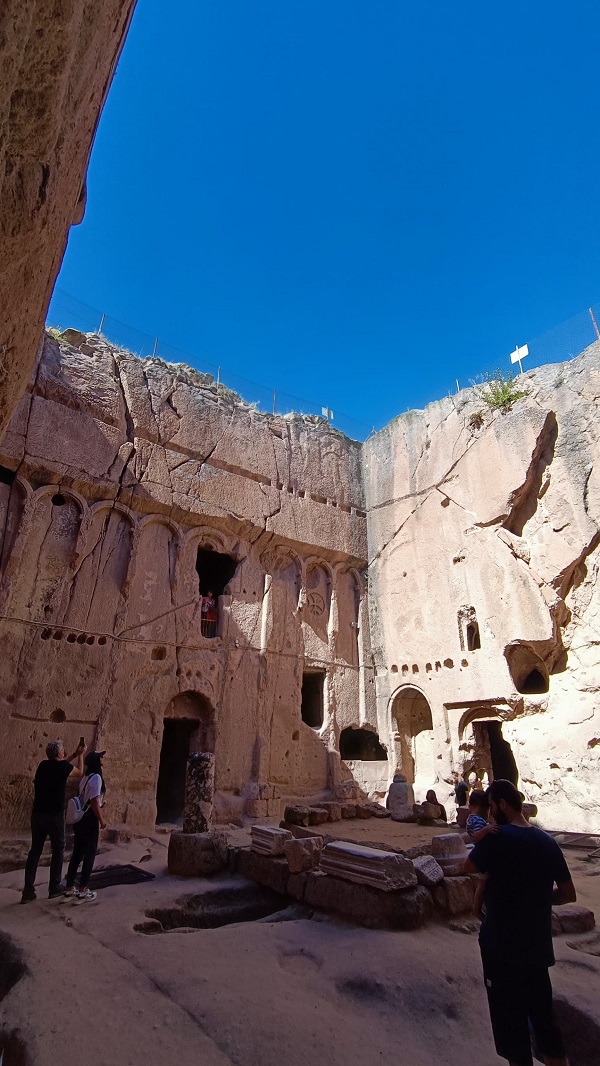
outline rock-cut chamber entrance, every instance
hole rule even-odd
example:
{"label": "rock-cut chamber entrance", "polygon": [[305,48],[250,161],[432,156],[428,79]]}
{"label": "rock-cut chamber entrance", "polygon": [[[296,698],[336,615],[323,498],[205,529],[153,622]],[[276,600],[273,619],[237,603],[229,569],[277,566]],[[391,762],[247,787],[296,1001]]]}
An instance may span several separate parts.
{"label": "rock-cut chamber entrance", "polygon": [[410,685],[399,691],[393,701],[391,713],[397,769],[404,773],[408,781],[422,790],[427,790],[435,783],[437,770],[436,766],[433,722],[431,708],[424,694]]}
{"label": "rock-cut chamber entrance", "polygon": [[489,780],[498,779],[510,780],[517,787],[519,774],[517,766],[510,743],[503,737],[502,728],[502,722],[498,720],[489,720],[479,721],[475,720],[472,725],[475,742],[475,769],[479,771],[487,771]]}
{"label": "rock-cut chamber entrance", "polygon": [[209,701],[199,694],[191,692],[178,695],[170,702],[165,712],[156,793],[157,823],[178,824],[182,818],[185,800],[185,786],[188,755],[195,752],[214,752],[214,714]]}

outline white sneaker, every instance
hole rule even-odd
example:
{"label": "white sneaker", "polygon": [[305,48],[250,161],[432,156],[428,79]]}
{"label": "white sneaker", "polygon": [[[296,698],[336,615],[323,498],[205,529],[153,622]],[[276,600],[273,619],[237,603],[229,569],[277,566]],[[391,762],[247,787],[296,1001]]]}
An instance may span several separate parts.
{"label": "white sneaker", "polygon": [[74,887],[67,888],[63,893],[63,900],[65,901],[73,899],[77,896],[77,888],[73,886]]}
{"label": "white sneaker", "polygon": [[97,899],[97,893],[88,889],[84,892],[78,892],[76,898],[75,903],[80,904],[86,902],[91,902]]}

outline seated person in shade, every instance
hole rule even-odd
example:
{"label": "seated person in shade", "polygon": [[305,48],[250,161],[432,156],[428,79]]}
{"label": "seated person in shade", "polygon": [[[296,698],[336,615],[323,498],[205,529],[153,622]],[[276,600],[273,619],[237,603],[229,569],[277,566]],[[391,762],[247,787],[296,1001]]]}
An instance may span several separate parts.
{"label": "seated person in shade", "polygon": [[426,794],[426,801],[439,807],[441,812],[440,816],[442,821],[447,822],[447,816],[446,811],[444,807],[439,801],[434,790],[428,790]]}
{"label": "seated person in shade", "polygon": [[485,838],[488,834],[497,832],[497,828],[488,823],[489,802],[487,796],[484,792],[475,789],[471,794],[469,800],[469,816],[466,823],[466,831],[470,839],[476,843]]}

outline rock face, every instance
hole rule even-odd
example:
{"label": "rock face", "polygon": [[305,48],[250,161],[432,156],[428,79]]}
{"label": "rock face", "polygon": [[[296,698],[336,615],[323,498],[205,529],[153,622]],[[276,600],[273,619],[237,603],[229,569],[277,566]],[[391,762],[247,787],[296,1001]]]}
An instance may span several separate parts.
{"label": "rock face", "polygon": [[23,393],[32,372],[52,288],[61,263],[70,226],[82,219],[85,202],[85,181],[88,159],[97,123],[133,11],[135,0],[82,0],[76,4],[49,5],[40,0],[4,0],[0,8],[0,38],[3,58],[0,74],[0,318],[0,347],[3,367],[0,376],[0,438]]}
{"label": "rock face", "polygon": [[600,670],[598,569],[600,561],[600,342],[574,360],[537,369],[518,379],[528,393],[505,413],[488,407],[484,390],[471,389],[401,416],[366,442],[363,450],[369,538],[369,596],[380,738],[423,800],[428,787],[435,787],[441,803],[447,800],[453,770],[514,778],[528,800],[537,805],[542,826],[579,831],[600,829],[599,803],[600,715]]}
{"label": "rock face", "polygon": [[[504,413],[490,409],[476,388],[399,418],[361,447],[317,419],[264,415],[190,368],[117,351],[98,337],[68,331],[68,341],[46,338],[34,378],[0,445],[0,571],[0,716],[4,742],[0,751],[0,829],[27,826],[34,768],[50,735],[59,735],[74,748],[82,731],[87,742],[110,750],[110,790],[115,822],[142,829],[182,813],[181,776],[189,753],[214,754],[214,810],[219,818],[280,816],[287,805],[300,825],[337,817],[369,817],[398,767],[387,805],[393,817],[411,817],[433,787],[441,804],[451,797],[451,772],[511,778],[538,809],[541,825],[566,830],[599,830],[600,505],[599,444],[600,342],[571,362],[535,370],[522,379],[527,394]],[[434,805],[418,808],[421,817],[436,821]]]}
{"label": "rock face", "polygon": [[[0,626],[3,654],[0,663],[0,818],[3,828],[27,827],[35,767],[50,736],[61,736],[72,751],[83,732],[87,743],[110,751],[111,820],[144,830],[182,814],[186,760],[191,752],[214,755],[214,814],[242,808],[252,817],[281,816],[286,801],[332,797],[355,783],[339,754],[336,737],[343,728],[360,726],[359,714],[375,728],[375,708],[370,687],[361,695],[362,664],[369,659],[368,621],[361,573],[366,560],[366,525],[362,499],[360,448],[321,421],[262,415],[242,402],[222,398],[206,374],[114,350],[98,338],[70,334],[80,348],[47,337],[32,390],[26,395],[0,447],[0,528],[5,532],[1,555]],[[216,621],[206,621],[202,610],[209,591],[214,593]]]}

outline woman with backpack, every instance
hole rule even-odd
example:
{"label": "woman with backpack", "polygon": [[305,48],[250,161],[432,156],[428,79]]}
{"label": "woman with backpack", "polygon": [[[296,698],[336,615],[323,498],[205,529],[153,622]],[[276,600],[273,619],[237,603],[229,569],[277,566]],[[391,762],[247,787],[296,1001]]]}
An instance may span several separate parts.
{"label": "woman with backpack", "polygon": [[[102,758],[106,752],[91,752],[86,755],[84,763],[84,774],[79,785],[79,800],[84,814],[74,823],[74,846],[67,873],[65,897],[74,899],[76,903],[90,902],[96,899],[97,893],[89,890],[89,882],[96,855],[100,829],[105,827],[101,810],[106,790],[102,770]],[[78,891],[75,887],[75,881],[78,869],[82,863],[82,868]]]}

